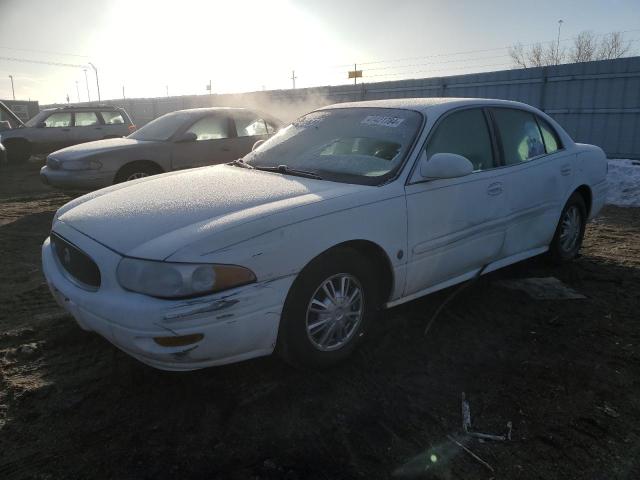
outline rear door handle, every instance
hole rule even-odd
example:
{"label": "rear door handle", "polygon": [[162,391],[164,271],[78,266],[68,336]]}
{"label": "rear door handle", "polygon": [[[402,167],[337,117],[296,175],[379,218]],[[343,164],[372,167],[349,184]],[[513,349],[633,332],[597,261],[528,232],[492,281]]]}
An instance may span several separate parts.
{"label": "rear door handle", "polygon": [[488,188],[487,189],[487,193],[492,196],[500,195],[503,191],[503,186],[501,182],[497,182],[490,184]]}
{"label": "rear door handle", "polygon": [[571,174],[572,168],[571,170],[571,165],[567,164],[565,164],[561,166],[561,170],[560,171],[561,175],[566,176]]}

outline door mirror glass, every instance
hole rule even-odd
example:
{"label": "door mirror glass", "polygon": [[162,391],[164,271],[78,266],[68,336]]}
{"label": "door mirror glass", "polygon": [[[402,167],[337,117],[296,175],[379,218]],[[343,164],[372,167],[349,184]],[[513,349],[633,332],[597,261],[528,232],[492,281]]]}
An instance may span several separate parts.
{"label": "door mirror glass", "polygon": [[195,142],[198,138],[198,136],[195,132],[189,131],[181,135],[176,141],[176,143],[182,143]]}
{"label": "door mirror glass", "polygon": [[473,165],[468,159],[460,155],[449,153],[436,153],[430,157],[424,152],[420,161],[420,174],[425,179],[436,179],[455,178],[470,175],[473,171]]}

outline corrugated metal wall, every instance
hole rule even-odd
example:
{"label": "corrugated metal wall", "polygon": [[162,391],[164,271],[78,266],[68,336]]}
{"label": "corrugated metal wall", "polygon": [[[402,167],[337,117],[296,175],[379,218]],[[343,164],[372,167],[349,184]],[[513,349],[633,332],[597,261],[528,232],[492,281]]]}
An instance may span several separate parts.
{"label": "corrugated metal wall", "polygon": [[640,56],[620,59],[554,66],[442,77],[304,89],[252,92],[244,94],[210,95],[118,100],[105,102],[125,107],[139,126],[165,113],[180,109],[213,106],[243,106],[261,109],[288,121],[305,112],[332,103],[378,99],[416,97],[479,97],[517,100],[540,108],[556,119],[576,141],[600,145],[611,158],[640,158]]}

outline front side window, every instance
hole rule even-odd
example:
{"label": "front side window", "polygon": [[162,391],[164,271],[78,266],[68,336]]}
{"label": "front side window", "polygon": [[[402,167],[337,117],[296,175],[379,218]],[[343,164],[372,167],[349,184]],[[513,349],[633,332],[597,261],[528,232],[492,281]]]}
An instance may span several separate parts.
{"label": "front side window", "polygon": [[236,127],[237,136],[240,137],[265,135],[269,133],[264,120],[253,114],[249,113],[239,113],[235,115],[234,119]]}
{"label": "front side window", "polygon": [[100,112],[104,122],[106,125],[123,124],[125,123],[121,113],[116,111],[103,111]]}
{"label": "front side window", "polygon": [[99,121],[95,112],[75,112],[75,127],[91,126],[98,125]]}
{"label": "front side window", "polygon": [[129,138],[144,141],[167,141],[182,127],[188,122],[193,122],[193,114],[186,111],[179,111],[166,114],[148,123],[127,137]]}
{"label": "front side window", "polygon": [[545,147],[535,117],[531,113],[521,110],[502,108],[494,108],[492,113],[499,131],[503,152],[504,158],[506,165],[512,165],[527,161],[537,156],[545,154]]}
{"label": "front side window", "polygon": [[50,115],[44,121],[45,127],[49,128],[62,127],[69,127],[71,124],[71,113],[62,112],[58,112]]}
{"label": "front side window", "polygon": [[365,107],[325,109],[307,114],[277,133],[255,150],[244,157],[245,162],[256,167],[275,167],[282,166],[314,173],[327,180],[368,185],[377,185],[389,178],[401,167],[422,122],[422,114],[409,110]]}
{"label": "front side window", "polygon": [[208,116],[194,123],[186,133],[195,133],[197,137],[195,141],[202,141],[228,138],[228,120],[226,117],[216,116]]}
{"label": "front side window", "polygon": [[496,166],[492,148],[492,143],[484,113],[481,109],[474,108],[452,113],[443,119],[430,139],[426,150],[428,158],[437,153],[451,153],[463,156],[472,163],[475,171],[486,170]]}
{"label": "front side window", "polygon": [[553,127],[550,126],[548,122],[539,117],[537,118],[540,129],[542,133],[542,137],[545,145],[546,153],[553,153],[562,148],[559,138]]}

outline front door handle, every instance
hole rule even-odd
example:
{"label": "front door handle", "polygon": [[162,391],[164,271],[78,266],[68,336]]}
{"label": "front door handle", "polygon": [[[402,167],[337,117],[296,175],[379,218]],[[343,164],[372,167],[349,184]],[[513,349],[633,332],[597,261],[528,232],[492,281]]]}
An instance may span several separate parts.
{"label": "front door handle", "polygon": [[497,182],[490,184],[488,188],[487,189],[487,193],[492,196],[500,195],[503,191],[503,186],[501,182]]}
{"label": "front door handle", "polygon": [[560,171],[561,175],[566,176],[571,174],[572,169],[570,164],[565,164],[561,166],[561,170]]}

